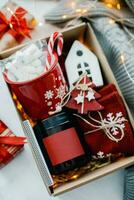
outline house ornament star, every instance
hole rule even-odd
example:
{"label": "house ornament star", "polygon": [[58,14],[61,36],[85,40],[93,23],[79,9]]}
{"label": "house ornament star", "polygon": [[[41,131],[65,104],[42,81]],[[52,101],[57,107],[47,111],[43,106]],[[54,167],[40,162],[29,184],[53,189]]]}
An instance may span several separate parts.
{"label": "house ornament star", "polygon": [[90,90],[89,90],[86,96],[86,99],[87,97],[89,102],[94,99],[95,99],[94,93],[92,89]]}
{"label": "house ornament star", "polygon": [[77,104],[85,102],[84,101],[84,96],[79,94],[78,93],[77,97],[73,98],[77,101]]}

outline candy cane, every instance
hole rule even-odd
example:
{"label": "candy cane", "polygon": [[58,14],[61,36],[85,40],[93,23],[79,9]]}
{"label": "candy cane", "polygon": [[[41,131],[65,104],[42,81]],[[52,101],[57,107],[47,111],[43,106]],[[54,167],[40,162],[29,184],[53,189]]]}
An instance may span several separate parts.
{"label": "candy cane", "polygon": [[57,43],[57,52],[56,52],[59,57],[62,53],[63,43],[63,35],[61,33],[57,32],[56,32],[54,33],[53,33],[50,37],[48,44],[48,50],[46,62],[46,68],[47,70],[50,69],[50,68],[52,64],[53,57],[53,53],[54,47],[56,40],[58,40]]}

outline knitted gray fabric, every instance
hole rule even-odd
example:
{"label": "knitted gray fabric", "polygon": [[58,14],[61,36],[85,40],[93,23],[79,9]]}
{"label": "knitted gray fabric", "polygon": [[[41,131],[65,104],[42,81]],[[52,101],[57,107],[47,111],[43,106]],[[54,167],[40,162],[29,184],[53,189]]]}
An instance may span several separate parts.
{"label": "knitted gray fabric", "polygon": [[[123,7],[121,10],[120,10],[108,8],[105,3],[97,2],[95,3],[94,1],[84,0],[79,1],[77,0],[77,7],[80,8],[85,9],[88,11],[84,14],[89,17],[94,17],[98,16],[101,17],[105,17],[103,16],[109,17],[115,20],[122,22],[122,19],[124,24],[130,26],[130,27],[134,27],[134,18],[132,12],[127,8],[129,7],[125,8],[125,12],[122,12]],[[45,16],[45,20],[48,21],[50,22],[48,23],[55,23],[59,24],[78,17],[79,16],[79,12],[78,14],[72,7],[68,6],[71,5],[72,0],[61,0],[63,1],[59,2],[57,6],[48,13]]]}
{"label": "knitted gray fabric", "polygon": [[124,196],[123,200],[134,200],[134,166],[130,167],[125,170],[125,177],[124,192]]}
{"label": "knitted gray fabric", "polygon": [[125,1],[129,7],[132,11],[133,13],[134,11],[134,0],[125,0]]}
{"label": "knitted gray fabric", "polygon": [[[112,24],[109,23],[109,18],[105,17],[100,17],[102,18],[95,18],[95,20],[94,21],[90,19],[88,20],[92,22],[92,26],[101,45],[110,65],[113,72],[118,83],[127,102],[130,108],[133,115],[134,117],[134,41],[129,42],[131,39],[130,34],[134,35],[133,34],[134,32],[134,28],[129,34],[125,32],[129,30],[125,28],[125,31],[123,27],[116,23]],[[121,55],[123,55],[125,59],[125,65],[122,64],[121,59]]]}

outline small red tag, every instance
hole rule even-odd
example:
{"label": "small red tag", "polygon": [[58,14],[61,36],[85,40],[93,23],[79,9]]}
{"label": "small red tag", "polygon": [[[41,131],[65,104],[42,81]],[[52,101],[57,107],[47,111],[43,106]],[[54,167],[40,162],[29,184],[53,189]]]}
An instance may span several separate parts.
{"label": "small red tag", "polygon": [[78,137],[75,129],[74,128],[70,128],[63,131],[61,131],[48,137],[43,139],[44,144],[47,151],[50,159],[52,163],[53,166],[60,164],[66,161],[71,160],[75,158],[84,154],[86,154],[85,153]]}

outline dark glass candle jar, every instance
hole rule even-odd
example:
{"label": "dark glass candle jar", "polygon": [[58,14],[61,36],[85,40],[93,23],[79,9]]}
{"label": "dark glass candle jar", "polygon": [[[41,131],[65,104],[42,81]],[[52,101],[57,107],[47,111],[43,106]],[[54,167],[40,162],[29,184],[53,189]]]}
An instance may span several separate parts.
{"label": "dark glass candle jar", "polygon": [[41,121],[42,136],[42,140],[44,145],[44,149],[45,149],[49,158],[49,164],[51,163],[51,170],[53,174],[59,174],[75,168],[80,167],[86,164],[89,159],[85,153],[85,150],[83,145],[75,128],[72,124],[72,121],[69,115],[64,112],[62,112],[46,119]]}

